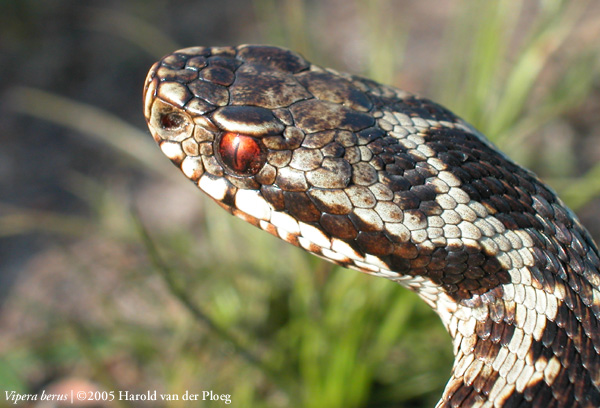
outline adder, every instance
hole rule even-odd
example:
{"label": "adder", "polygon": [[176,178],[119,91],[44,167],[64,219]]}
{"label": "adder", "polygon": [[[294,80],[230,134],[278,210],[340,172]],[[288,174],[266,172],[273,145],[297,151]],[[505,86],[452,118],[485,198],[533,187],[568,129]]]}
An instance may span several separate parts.
{"label": "adder", "polygon": [[165,155],[196,185],[230,213],[290,243],[337,264],[394,281],[414,291],[437,312],[453,340],[455,359],[452,374],[437,407],[600,407],[600,263],[595,243],[576,217],[547,185],[496,149],[481,133],[445,108],[429,100],[370,80],[314,65],[292,51],[276,47],[244,45],[236,47],[192,47],[173,52],[153,65],[145,81],[144,111],[151,133]]}

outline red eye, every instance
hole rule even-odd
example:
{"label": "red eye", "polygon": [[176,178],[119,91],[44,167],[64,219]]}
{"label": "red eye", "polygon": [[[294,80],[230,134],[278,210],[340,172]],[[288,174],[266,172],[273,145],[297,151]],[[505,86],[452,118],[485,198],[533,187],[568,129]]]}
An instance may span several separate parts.
{"label": "red eye", "polygon": [[219,153],[223,162],[230,168],[236,172],[247,175],[252,175],[258,173],[264,162],[264,155],[259,145],[259,143],[255,138],[235,133],[227,132],[221,138],[219,145]]}

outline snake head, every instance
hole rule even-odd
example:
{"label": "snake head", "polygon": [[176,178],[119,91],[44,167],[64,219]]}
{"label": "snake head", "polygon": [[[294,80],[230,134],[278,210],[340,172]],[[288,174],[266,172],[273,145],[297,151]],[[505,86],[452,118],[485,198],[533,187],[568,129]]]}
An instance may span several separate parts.
{"label": "snake head", "polygon": [[[477,144],[484,144],[469,126],[441,106],[394,88],[311,64],[298,54],[282,48],[263,46],[195,47],[176,51],[154,64],[147,77],[144,90],[145,116],[152,134],[164,153],[201,189],[231,213],[291,243],[336,263],[372,274],[396,278],[410,273],[410,279],[427,273],[425,266],[446,265],[448,240],[444,233],[443,207],[465,206],[470,197],[457,187],[462,183],[437,156],[435,149],[425,143],[424,134],[444,127],[462,137],[466,131]],[[453,239],[464,251],[464,243],[475,242],[473,229],[464,222],[463,240]],[[488,276],[499,269],[497,262],[483,274]],[[463,209],[464,217],[476,216],[473,209]],[[475,289],[483,292],[486,288],[463,289],[465,298]],[[487,210],[480,204],[476,210],[483,215]],[[453,281],[447,285],[452,290],[458,290]],[[496,277],[489,285],[499,283]]]}
{"label": "snake head", "polygon": [[[173,161],[185,175],[228,211],[288,241],[322,255],[321,246],[331,249],[333,237],[351,240],[358,237],[359,232],[348,216],[355,210],[357,200],[375,201],[375,196],[366,189],[371,186],[382,195],[386,189],[379,181],[376,170],[362,160],[359,139],[372,140],[383,134],[370,112],[373,106],[362,84],[352,82],[352,78],[310,64],[298,54],[281,48],[264,46],[241,46],[237,47],[197,47],[180,50],[163,58],[152,67],[147,77],[144,90],[144,112],[151,133],[165,155]],[[349,247],[347,251],[355,257],[365,258]],[[337,260],[348,258],[336,256]]]}
{"label": "snake head", "polygon": [[[509,279],[506,267],[496,258],[497,244],[482,248],[482,236],[496,234],[505,227],[496,219],[482,222],[498,210],[494,200],[473,200],[476,194],[486,194],[485,188],[501,195],[506,188],[498,183],[464,187],[467,178],[500,173],[490,165],[480,165],[479,161],[496,164],[507,173],[501,179],[519,181],[519,169],[497,152],[474,130],[446,109],[426,99],[358,77],[313,65],[292,51],[271,46],[241,46],[237,47],[194,47],[177,51],[163,58],[150,69],[145,85],[145,116],[152,134],[162,150],[187,177],[229,212],[291,243],[336,263],[368,273],[396,279],[407,277],[407,286],[423,287],[422,277],[457,298],[466,299],[483,294]],[[475,264],[467,277],[461,274],[465,258]]]}

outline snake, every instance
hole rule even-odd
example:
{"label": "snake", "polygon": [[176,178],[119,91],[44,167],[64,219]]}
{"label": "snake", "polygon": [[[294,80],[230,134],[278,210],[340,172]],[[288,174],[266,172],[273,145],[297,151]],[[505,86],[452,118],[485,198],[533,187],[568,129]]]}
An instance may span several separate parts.
{"label": "snake", "polygon": [[283,240],[339,265],[394,281],[417,293],[439,316],[452,339],[455,357],[451,376],[436,407],[600,407],[600,264],[597,245],[572,211],[535,174],[512,161],[471,125],[432,100],[364,78],[313,64],[294,51],[271,45],[188,47],[165,56],[151,67],[144,85],[144,113],[150,132],[164,154],[195,184],[226,211]]}

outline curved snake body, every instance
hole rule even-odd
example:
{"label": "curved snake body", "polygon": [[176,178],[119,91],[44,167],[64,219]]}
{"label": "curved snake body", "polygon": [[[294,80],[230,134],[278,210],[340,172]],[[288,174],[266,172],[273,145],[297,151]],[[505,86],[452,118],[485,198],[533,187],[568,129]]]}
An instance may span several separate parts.
{"label": "curved snake body", "polygon": [[439,315],[453,339],[455,358],[452,374],[437,407],[600,407],[600,264],[596,245],[571,211],[535,175],[511,161],[468,124],[436,103],[370,80],[313,65],[292,51],[268,46],[190,47],[166,56],[152,67],[145,83],[145,115],[152,134],[162,150],[182,172],[227,211],[284,240],[335,263],[395,281],[417,292]]}

